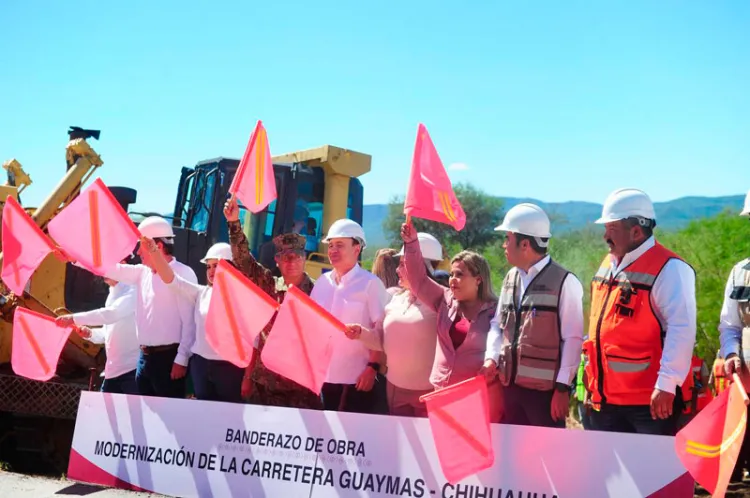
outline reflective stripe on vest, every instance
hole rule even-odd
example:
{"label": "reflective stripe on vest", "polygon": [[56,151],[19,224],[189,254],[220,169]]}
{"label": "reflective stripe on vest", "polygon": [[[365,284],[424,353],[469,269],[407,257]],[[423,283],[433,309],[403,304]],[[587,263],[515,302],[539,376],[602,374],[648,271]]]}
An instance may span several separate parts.
{"label": "reflective stripe on vest", "polygon": [[551,259],[529,283],[517,309],[515,305],[520,288],[520,276],[517,268],[512,268],[504,278],[501,300],[500,326],[503,332],[503,349],[498,366],[501,380],[505,385],[515,384],[522,387],[544,391],[553,389],[559,368],[561,340],[560,332],[559,301],[563,283],[569,272]]}
{"label": "reflective stripe on vest", "polygon": [[671,259],[681,259],[677,255],[657,243],[615,276],[611,275],[610,256],[605,257],[591,285],[591,307],[588,338],[584,346],[589,361],[586,369],[588,386],[594,403],[608,403],[616,405],[649,405],[658,375],[662,353],[663,329],[652,308],[650,299],[651,289],[663,267]]}
{"label": "reflective stripe on vest", "polygon": [[714,390],[717,396],[726,389],[728,385],[727,380],[725,376],[724,369],[724,360],[717,357],[714,362],[712,369],[714,386]]}

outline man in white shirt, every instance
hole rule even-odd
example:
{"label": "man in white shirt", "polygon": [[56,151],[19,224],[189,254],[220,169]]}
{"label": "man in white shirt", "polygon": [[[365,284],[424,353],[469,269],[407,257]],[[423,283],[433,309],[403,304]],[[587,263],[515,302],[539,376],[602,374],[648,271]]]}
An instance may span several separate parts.
{"label": "man in white shirt", "polygon": [[[132,286],[105,279],[110,288],[104,307],[95,310],[60,316],[56,320],[58,327],[76,326],[76,331],[85,339],[97,344],[105,344],[106,362],[104,372],[104,380],[101,387],[102,392],[126,394],[138,394],[136,382],[136,369],[140,354],[140,348],[137,340],[135,315],[136,303],[136,289]],[[93,330],[88,327],[102,327]]]}
{"label": "man in white shirt", "polygon": [[[726,283],[723,304],[721,311],[719,328],[721,348],[721,355],[725,360],[724,366],[727,377],[731,377],[734,372],[744,375],[742,367],[743,363],[750,365],[750,334],[750,258],[746,258],[735,265],[731,271]],[[744,208],[741,212],[740,216],[750,217],[750,191],[745,198]],[[740,352],[744,357],[740,358]]]}
{"label": "man in white shirt", "polygon": [[[726,283],[719,327],[721,348],[720,355],[725,359],[724,368],[728,379],[736,372],[741,376],[747,390],[750,386],[750,376],[748,368],[750,364],[750,258],[746,258],[735,265],[732,269]],[[742,468],[750,468],[750,431],[746,431],[745,436],[733,477],[739,474],[739,479],[731,479],[742,481]],[[750,190],[746,196],[741,216],[750,217]]]}
{"label": "man in white shirt", "polygon": [[578,367],[583,336],[583,288],[577,277],[551,259],[547,252],[550,235],[550,219],[538,205],[524,203],[513,207],[507,213],[503,222],[496,230],[506,232],[504,247],[507,260],[513,267],[505,277],[495,316],[488,335],[484,374],[491,380],[497,372],[503,387],[503,409],[501,423],[564,428],[569,409],[569,398],[572,382]]}
{"label": "man in white shirt", "polygon": [[[119,282],[132,285],[136,288],[136,302],[135,313],[137,336],[141,351],[136,373],[136,381],[141,395],[181,398],[185,396],[185,377],[195,335],[194,302],[173,291],[155,274],[150,255],[141,243],[137,252],[144,264],[138,265],[119,265],[107,272],[106,277]],[[168,221],[157,215],[143,219],[138,228],[143,236],[153,239],[174,272],[189,282],[197,283],[197,277],[191,268],[177,261],[172,255],[174,233]]]}
{"label": "man in white shirt", "polygon": [[[359,266],[358,258],[366,243],[364,232],[360,225],[350,219],[341,219],[332,224],[324,242],[328,243],[328,256],[334,271],[326,272],[316,281],[310,297],[343,323],[357,323],[370,329],[384,316],[385,306],[391,297],[380,279]],[[380,365],[371,361],[371,351],[360,341],[351,341],[343,334],[332,336],[333,351],[328,375],[321,394],[325,410],[372,413],[377,409],[377,390],[373,388]]]}
{"label": "man in white shirt", "polygon": [[678,416],[685,407],[680,388],[690,371],[696,328],[695,271],[680,257],[657,242],[652,232],[657,220],[651,199],[641,190],[626,188],[617,190],[606,199],[598,223],[605,225],[604,238],[610,249],[592,282],[591,305],[588,339],[584,343],[586,381],[593,408],[590,419],[593,430],[669,435],[676,434]]}

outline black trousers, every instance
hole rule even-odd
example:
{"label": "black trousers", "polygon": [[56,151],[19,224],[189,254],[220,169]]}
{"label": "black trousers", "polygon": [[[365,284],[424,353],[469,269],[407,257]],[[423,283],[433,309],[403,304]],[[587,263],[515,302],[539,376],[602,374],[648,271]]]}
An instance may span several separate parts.
{"label": "black trousers", "polygon": [[507,424],[544,427],[565,428],[565,419],[558,421],[553,420],[551,414],[551,402],[555,390],[541,391],[512,385],[502,388],[503,413],[501,423]]}
{"label": "black trousers", "polygon": [[370,391],[358,391],[353,384],[338,384],[324,383],[322,389],[321,394],[324,410],[333,411],[364,413],[372,414],[377,412],[377,399],[378,387],[374,386]]}
{"label": "black trousers", "polygon": [[685,407],[681,393],[681,389],[677,388],[673,406],[673,415],[666,419],[652,419],[649,405],[621,405],[603,404],[600,410],[592,410],[590,420],[593,430],[616,432],[674,436],[677,431],[678,419]]}

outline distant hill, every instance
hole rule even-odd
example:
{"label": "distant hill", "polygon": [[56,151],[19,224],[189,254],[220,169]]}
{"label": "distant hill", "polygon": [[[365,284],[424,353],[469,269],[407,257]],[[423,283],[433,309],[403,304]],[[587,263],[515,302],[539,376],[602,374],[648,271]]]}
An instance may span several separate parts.
{"label": "distant hill", "polygon": [[[691,220],[714,216],[725,210],[739,213],[744,200],[744,195],[717,197],[685,197],[666,202],[655,203],[658,224],[661,228],[671,230],[685,227]],[[557,203],[548,203],[535,199],[502,197],[505,209],[522,202],[530,202],[540,205],[553,219],[553,233],[564,233],[582,228],[596,220],[601,214],[602,204],[579,201],[572,201]],[[370,247],[383,247],[388,244],[383,232],[382,223],[387,214],[388,208],[386,204],[364,205],[363,216],[363,225]]]}

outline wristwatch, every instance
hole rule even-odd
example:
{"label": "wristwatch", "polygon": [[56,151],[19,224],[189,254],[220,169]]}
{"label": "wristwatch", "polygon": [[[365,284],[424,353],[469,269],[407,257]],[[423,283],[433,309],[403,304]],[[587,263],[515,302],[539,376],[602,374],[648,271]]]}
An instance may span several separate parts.
{"label": "wristwatch", "polygon": [[367,366],[372,368],[377,372],[381,371],[380,370],[381,365],[379,363],[375,362],[369,362],[367,365]]}

